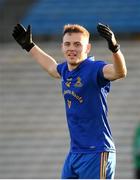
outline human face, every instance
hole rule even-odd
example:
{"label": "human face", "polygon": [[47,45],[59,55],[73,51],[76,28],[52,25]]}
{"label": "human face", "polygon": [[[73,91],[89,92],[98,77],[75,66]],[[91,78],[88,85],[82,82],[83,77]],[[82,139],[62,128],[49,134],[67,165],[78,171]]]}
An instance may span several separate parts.
{"label": "human face", "polygon": [[66,59],[69,66],[69,67],[73,67],[77,66],[80,62],[87,58],[87,56],[90,51],[90,45],[88,41],[88,38],[86,37],[81,33],[66,33],[63,38],[62,47],[62,51],[64,55],[64,56]]}

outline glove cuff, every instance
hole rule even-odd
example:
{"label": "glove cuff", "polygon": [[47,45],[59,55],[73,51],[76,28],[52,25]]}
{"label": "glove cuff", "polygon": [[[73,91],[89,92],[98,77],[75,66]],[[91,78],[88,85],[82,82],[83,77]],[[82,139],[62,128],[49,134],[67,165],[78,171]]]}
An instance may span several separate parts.
{"label": "glove cuff", "polygon": [[22,48],[26,50],[28,53],[35,45],[33,42],[29,44],[22,45]]}
{"label": "glove cuff", "polygon": [[116,53],[120,48],[120,44],[113,45],[113,44],[109,42],[108,45],[110,50],[114,53]]}

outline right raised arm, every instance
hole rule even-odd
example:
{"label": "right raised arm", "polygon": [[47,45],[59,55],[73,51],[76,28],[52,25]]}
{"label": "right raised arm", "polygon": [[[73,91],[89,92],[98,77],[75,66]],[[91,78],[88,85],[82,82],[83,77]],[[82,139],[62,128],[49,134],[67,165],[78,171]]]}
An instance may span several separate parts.
{"label": "right raised arm", "polygon": [[33,58],[46,70],[49,74],[50,75],[55,78],[60,78],[60,76],[58,72],[57,71],[57,62],[52,57],[47,54],[36,45],[34,43],[32,40],[32,36],[30,24],[27,29],[27,31],[21,24],[17,24],[14,28],[13,33],[14,34],[12,34],[14,38],[21,47],[30,53]]}
{"label": "right raised arm", "polygon": [[48,74],[55,78],[60,78],[60,76],[58,72],[57,71],[57,63],[54,58],[53,58],[47,54],[36,45],[29,51],[31,52],[29,52],[34,59],[48,72]]}

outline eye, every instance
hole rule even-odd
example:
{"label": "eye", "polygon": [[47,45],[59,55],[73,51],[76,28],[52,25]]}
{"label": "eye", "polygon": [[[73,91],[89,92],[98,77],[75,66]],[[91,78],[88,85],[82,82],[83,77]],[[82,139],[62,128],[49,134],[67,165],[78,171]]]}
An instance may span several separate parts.
{"label": "eye", "polygon": [[70,43],[69,42],[65,42],[64,45],[64,46],[68,46],[66,47],[70,46]]}
{"label": "eye", "polygon": [[74,47],[80,47],[81,45],[81,43],[77,42],[73,44],[76,46]]}

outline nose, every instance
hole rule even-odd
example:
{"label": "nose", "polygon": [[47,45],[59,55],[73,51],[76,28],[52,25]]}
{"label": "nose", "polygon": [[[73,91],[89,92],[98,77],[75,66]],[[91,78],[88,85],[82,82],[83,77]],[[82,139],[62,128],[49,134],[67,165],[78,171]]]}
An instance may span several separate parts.
{"label": "nose", "polygon": [[71,44],[68,49],[72,51],[74,51],[76,49],[74,45],[72,44]]}

